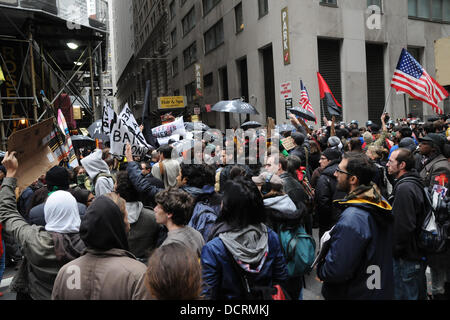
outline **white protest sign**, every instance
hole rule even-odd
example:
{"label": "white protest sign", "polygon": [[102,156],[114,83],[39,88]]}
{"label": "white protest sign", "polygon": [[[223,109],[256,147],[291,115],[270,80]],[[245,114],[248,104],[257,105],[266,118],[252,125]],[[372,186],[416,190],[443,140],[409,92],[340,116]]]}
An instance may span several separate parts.
{"label": "white protest sign", "polygon": [[152,134],[157,138],[160,145],[168,144],[169,140],[172,139],[178,141],[181,136],[186,136],[186,132],[183,119],[184,118],[180,117],[173,122],[166,124],[160,126],[152,129]]}
{"label": "white protest sign", "polygon": [[109,135],[111,131],[111,124],[113,121],[117,116],[115,112],[110,105],[109,102],[105,102],[103,110],[102,123],[102,129],[104,134]]}
{"label": "white protest sign", "polygon": [[289,80],[289,82],[285,82],[280,84],[280,90],[281,100],[291,99],[292,97],[292,84]]}
{"label": "white protest sign", "polygon": [[121,123],[127,127],[128,127],[129,131],[135,135],[137,140],[141,145],[147,147],[145,148],[150,149],[150,147],[147,142],[143,134],[140,129],[138,124],[135,118],[127,104],[126,104],[123,109],[119,116],[119,120],[123,122]]}
{"label": "white protest sign", "polygon": [[144,145],[142,145],[136,135],[129,131],[128,127],[121,121],[117,121],[112,123],[111,133],[110,134],[111,148],[110,152],[114,155],[120,156],[124,156],[126,148],[128,142],[131,146],[133,156],[138,156],[142,157],[146,155],[149,150],[149,148]]}

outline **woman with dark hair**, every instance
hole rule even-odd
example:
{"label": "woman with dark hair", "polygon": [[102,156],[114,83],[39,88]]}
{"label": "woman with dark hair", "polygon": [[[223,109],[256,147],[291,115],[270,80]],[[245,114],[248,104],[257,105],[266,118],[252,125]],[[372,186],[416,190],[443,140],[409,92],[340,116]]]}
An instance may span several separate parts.
{"label": "woman with dark hair", "polygon": [[196,300],[201,299],[202,282],[201,277],[201,267],[195,253],[184,245],[177,243],[171,243],[155,250],[149,260],[145,282],[153,298],[160,300]]}
{"label": "woman with dark hair", "polygon": [[270,287],[275,284],[284,283],[287,279],[287,271],[285,262],[278,237],[275,232],[265,225],[266,218],[262,196],[254,182],[242,177],[237,177],[233,180],[228,181],[224,188],[224,192],[222,210],[210,235],[211,240],[203,247],[201,257],[204,286],[202,294],[208,299],[218,300],[225,299],[242,299],[246,297],[247,293],[243,286],[239,285],[244,274],[251,286]]}

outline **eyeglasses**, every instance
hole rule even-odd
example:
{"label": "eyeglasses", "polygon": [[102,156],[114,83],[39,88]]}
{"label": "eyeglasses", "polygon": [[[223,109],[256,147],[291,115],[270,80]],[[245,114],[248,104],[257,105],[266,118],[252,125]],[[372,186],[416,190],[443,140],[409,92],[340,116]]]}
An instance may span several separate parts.
{"label": "eyeglasses", "polygon": [[351,176],[353,176],[353,174],[351,174],[342,170],[338,167],[336,170],[336,172],[344,174]]}

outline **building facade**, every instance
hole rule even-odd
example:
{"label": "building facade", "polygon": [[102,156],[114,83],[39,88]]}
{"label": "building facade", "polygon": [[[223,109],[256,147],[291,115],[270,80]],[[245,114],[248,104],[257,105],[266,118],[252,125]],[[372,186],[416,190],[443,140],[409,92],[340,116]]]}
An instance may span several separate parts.
{"label": "building facade", "polygon": [[[147,78],[158,84],[158,89],[152,89],[153,98],[164,95],[179,95],[187,97],[188,108],[200,107],[202,121],[219,128],[238,126],[241,120],[238,115],[212,112],[206,107],[219,101],[242,97],[257,108],[260,113],[249,118],[264,123],[269,116],[279,123],[287,122],[286,106],[299,106],[301,79],[308,90],[313,107],[318,118],[328,114],[320,105],[317,72],[321,73],[338,101],[343,105],[343,121],[358,120],[361,124],[368,120],[378,121],[390,97],[386,109],[395,119],[409,114],[424,119],[433,115],[433,109],[428,105],[390,91],[390,83],[402,49],[406,48],[421,63],[431,76],[436,77],[434,41],[450,36],[450,1],[446,0],[276,0],[167,0],[161,7],[167,6],[164,28],[156,24],[164,38],[165,53],[158,51],[162,44],[153,38],[145,41],[146,35],[145,28],[150,24],[139,17],[146,3],[153,3],[152,9],[159,1],[133,1],[139,4],[135,11],[135,27],[142,31],[138,36],[135,30],[135,41],[148,44],[150,48],[156,49],[154,56],[164,55],[164,66],[156,69],[163,72],[148,72],[147,66],[140,62],[135,78],[138,83],[135,90],[137,99],[142,97],[142,84]],[[440,105],[446,113],[450,112],[448,100]],[[148,55],[141,54],[146,50],[135,48],[141,58]],[[149,26],[148,35],[155,34]],[[167,69],[167,82],[164,74]]]}

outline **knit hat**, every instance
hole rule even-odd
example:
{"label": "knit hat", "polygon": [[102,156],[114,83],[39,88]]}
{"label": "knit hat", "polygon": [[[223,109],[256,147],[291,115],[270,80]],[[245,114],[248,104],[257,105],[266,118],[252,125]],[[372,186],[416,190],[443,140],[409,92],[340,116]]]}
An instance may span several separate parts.
{"label": "knit hat", "polygon": [[399,144],[399,148],[404,148],[410,150],[411,152],[415,151],[417,147],[412,137],[406,137],[401,140]]}
{"label": "knit hat", "polygon": [[328,139],[328,141],[329,147],[334,149],[339,148],[337,149],[341,150],[343,146],[340,139],[336,136],[333,136]]}
{"label": "knit hat", "polygon": [[306,138],[304,134],[297,132],[295,132],[291,134],[291,136],[294,140],[297,145],[300,146],[304,143],[305,139]]}
{"label": "knit hat", "polygon": [[59,166],[55,166],[48,171],[45,178],[47,186],[50,192],[55,190],[52,188],[57,187],[59,191],[60,190],[68,190],[69,188],[69,175],[68,171],[64,168]]}
{"label": "knit hat", "polygon": [[323,153],[323,157],[324,156],[330,161],[336,160],[340,160],[342,155],[340,151],[336,149],[327,148]]}

